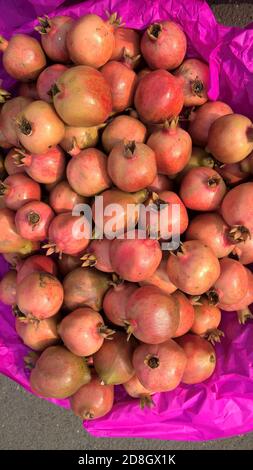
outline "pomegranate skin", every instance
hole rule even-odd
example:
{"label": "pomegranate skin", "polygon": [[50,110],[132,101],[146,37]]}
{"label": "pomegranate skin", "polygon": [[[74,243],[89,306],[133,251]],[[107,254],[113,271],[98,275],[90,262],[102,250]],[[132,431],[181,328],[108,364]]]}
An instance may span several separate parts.
{"label": "pomegranate skin", "polygon": [[186,333],[191,329],[194,322],[195,316],[194,307],[186,296],[186,295],[181,292],[178,290],[172,294],[172,298],[178,302],[179,310],[179,324],[173,336],[173,338],[179,337],[184,335]]}
{"label": "pomegranate skin", "polygon": [[50,206],[40,201],[32,201],[19,208],[16,214],[15,218],[15,222],[18,233],[23,237],[29,240],[36,241],[43,241],[47,237],[49,225],[54,217],[54,213]]}
{"label": "pomegranate skin", "polygon": [[14,210],[17,210],[23,206],[30,201],[41,200],[41,190],[39,184],[27,176],[22,174],[15,174],[7,177],[0,185],[0,195],[4,197],[4,202],[7,208]]}
{"label": "pomegranate skin", "polygon": [[105,154],[96,148],[90,148],[82,151],[74,158],[70,160],[67,166],[67,178],[70,185],[74,191],[80,195],[88,197],[92,196],[105,190],[111,186],[111,180],[107,171],[107,158]]}
{"label": "pomegranate skin", "polygon": [[248,156],[253,149],[253,142],[252,138],[253,132],[253,125],[250,119],[240,114],[229,114],[218,118],[211,126],[208,135],[208,140],[207,147],[209,152],[221,163],[234,163],[239,162]]}
{"label": "pomegranate skin", "polygon": [[55,276],[57,275],[57,267],[54,260],[50,257],[45,256],[41,255],[33,255],[18,263],[17,266],[17,283],[19,284],[25,277],[34,272],[46,272]]}
{"label": "pomegranate skin", "polygon": [[63,281],[64,295],[64,306],[69,310],[73,310],[77,308],[87,306],[97,311],[101,310],[104,296],[110,286],[111,279],[107,274],[99,271],[87,268],[77,268],[67,274]]}
{"label": "pomegranate skin", "polygon": [[18,168],[22,168],[30,177],[39,183],[46,184],[56,183],[63,178],[65,167],[65,158],[64,153],[60,147],[56,146],[51,148],[45,153],[31,154],[18,150],[15,156],[16,164]]}
{"label": "pomegranate skin", "polygon": [[74,256],[70,255],[62,254],[61,258],[58,259],[58,262],[57,262],[60,273],[64,276],[76,268],[81,266],[82,264],[82,262],[79,256],[78,255]]}
{"label": "pomegranate skin", "polygon": [[101,385],[101,381],[95,375],[88,384],[82,386],[75,394],[71,396],[70,400],[71,408],[75,415],[79,417],[83,420],[90,420],[102,417],[109,413],[113,407],[114,395],[114,389],[113,385]]}
{"label": "pomegranate skin", "polygon": [[3,106],[1,110],[2,124],[2,131],[8,142],[14,146],[19,146],[19,140],[17,136],[16,127],[16,120],[19,113],[23,111],[27,105],[29,105],[32,101],[31,99],[20,96],[18,96],[6,102]]}
{"label": "pomegranate skin", "polygon": [[214,212],[196,215],[191,221],[186,232],[186,240],[199,240],[206,245],[210,247],[218,258],[222,258],[229,255],[233,250],[235,246],[229,237],[230,228],[219,214]]}
{"label": "pomegranate skin", "polygon": [[196,240],[188,241],[182,244],[180,250],[175,254],[171,254],[168,259],[167,268],[170,279],[180,290],[189,295],[199,295],[203,294],[215,284],[220,274],[220,265],[217,258],[209,247]]}
{"label": "pomegranate skin", "polygon": [[[245,268],[247,274],[248,280],[248,286],[246,294],[240,301],[236,302],[233,304],[228,305],[220,303],[220,308],[228,312],[233,311],[237,311],[239,319],[239,322],[243,324],[248,320],[246,319],[252,318],[251,313],[252,312],[249,312],[248,308],[253,302],[253,275],[251,271],[249,269]],[[240,316],[241,311],[243,315],[240,318]],[[244,310],[246,314],[245,316],[244,314]]]}
{"label": "pomegranate skin", "polygon": [[94,14],[88,14],[80,17],[78,20],[74,22],[72,27],[67,36],[67,46],[71,60],[77,64],[85,65],[96,68],[99,68],[105,64],[110,58],[113,52],[115,45],[114,28],[110,21],[106,22],[101,18]]}
{"label": "pomegranate skin", "polygon": [[133,141],[123,141],[115,145],[111,151],[108,158],[108,172],[114,184],[123,191],[130,192],[135,192],[145,188],[152,183],[157,173],[156,160],[154,151],[143,143],[136,143]]}
{"label": "pomegranate skin", "polygon": [[253,263],[253,238],[248,238],[247,240],[237,244],[237,246],[233,245],[233,254],[235,254],[238,258],[241,264],[246,265]]}
{"label": "pomegranate skin", "polygon": [[219,298],[219,302],[218,306],[224,304],[228,305],[236,303],[243,299],[247,292],[248,284],[248,279],[247,272],[244,266],[237,261],[229,258],[224,258],[220,260],[220,268],[221,270],[219,278],[215,282],[213,287]]}
{"label": "pomegranate skin", "polygon": [[130,116],[125,115],[121,115],[114,118],[106,127],[102,134],[102,143],[104,148],[107,153],[110,153],[114,146],[120,142],[126,140],[130,141],[134,141],[138,143],[142,143],[145,141],[147,132],[146,127],[138,120]]}
{"label": "pomegranate skin", "polygon": [[[127,382],[123,384],[123,386],[126,391],[128,395],[134,398],[141,398],[140,404],[142,409],[145,405],[150,406],[148,407],[152,406],[152,400],[150,400],[150,396],[155,392],[151,392],[143,386],[136,375],[135,375]],[[142,399],[144,399],[143,401],[142,403]]]}
{"label": "pomegranate skin", "polygon": [[186,53],[187,44],[186,37],[180,26],[171,21],[164,21],[160,23],[155,23],[148,28],[144,33],[141,40],[141,51],[144,58],[148,65],[152,69],[161,69],[172,70],[178,67],[182,62]]}
{"label": "pomegranate skin", "polygon": [[187,208],[200,211],[212,211],[218,209],[226,192],[226,186],[224,181],[218,173],[211,168],[203,167],[199,167],[195,168],[192,168],[184,177],[181,183],[180,190],[180,196]]}
{"label": "pomegranate skin", "polygon": [[241,166],[245,160],[245,158],[243,161],[235,163],[227,164],[223,166],[219,167],[216,168],[216,170],[224,180],[226,182],[227,186],[231,187],[236,185],[239,183],[241,183],[250,178],[250,174],[245,172],[246,171],[242,171]]}
{"label": "pomegranate skin", "polygon": [[25,345],[29,347],[35,351],[43,351],[48,347],[59,343],[60,339],[57,330],[57,324],[59,320],[59,315],[54,316],[36,323],[22,320],[17,317],[15,321],[15,328],[17,333],[23,341]]}
{"label": "pomegranate skin", "polygon": [[63,399],[73,395],[83,385],[89,382],[91,378],[90,370],[89,369],[83,358],[76,356],[62,346],[51,346],[44,351],[43,351],[31,373],[30,380],[30,386],[35,393],[42,396]]}
{"label": "pomegranate skin", "polygon": [[152,392],[160,392],[173,390],[178,386],[182,378],[185,368],[187,360],[184,352],[181,347],[178,346],[176,342],[171,339],[167,341],[156,345],[142,344],[135,349],[133,356],[133,365],[137,376],[143,386]]}
{"label": "pomegranate skin", "polygon": [[125,326],[126,312],[126,308],[128,300],[132,293],[136,291],[138,285],[131,283],[125,282],[118,285],[111,287],[106,293],[103,302],[103,310],[106,316],[113,324],[121,326]]}
{"label": "pomegranate skin", "polygon": [[105,385],[118,385],[127,382],[134,374],[134,369],[132,363],[133,352],[136,346],[136,342],[131,338],[127,343],[127,336],[121,332],[116,332],[112,341],[105,341],[100,349],[93,355],[94,367],[98,375]]}
{"label": "pomegranate skin", "polygon": [[250,233],[253,233],[253,208],[252,204],[253,192],[253,185],[252,181],[247,183],[244,183],[232,189],[227,193],[222,202],[221,209],[221,213],[225,221],[231,226],[237,225],[245,227],[249,230]]}
{"label": "pomegranate skin", "polygon": [[[126,234],[126,239],[113,239],[110,249],[110,257],[113,269],[117,274],[125,280],[133,282],[137,282],[142,281],[150,277],[156,270],[159,265],[162,258],[162,253],[158,241],[149,239],[140,239],[136,238],[132,239],[127,238],[131,236],[128,231]],[[133,236],[137,237],[137,230]]]}
{"label": "pomegranate skin", "polygon": [[172,191],[173,189],[173,181],[166,177],[168,176],[161,174],[157,174],[152,183],[146,188],[150,190],[150,191],[158,193],[162,191]]}
{"label": "pomegranate skin", "polygon": [[4,161],[4,165],[6,172],[7,170],[8,175],[12,175],[20,173],[25,173],[25,169],[21,166],[18,166],[15,162],[16,149],[11,149],[6,156]]}
{"label": "pomegranate skin", "polygon": [[14,270],[10,270],[12,271],[7,272],[2,278],[0,282],[0,301],[7,305],[12,305],[16,303],[16,298],[17,276],[17,272]]}
{"label": "pomegranate skin", "polygon": [[[63,139],[60,143],[60,146],[68,153],[73,157],[77,156],[83,150],[87,148],[94,147],[97,145],[99,138],[99,130],[100,126],[86,127],[65,126],[65,134]],[[101,127],[105,127],[102,124]]]}
{"label": "pomegranate skin", "polygon": [[57,278],[48,273],[42,272],[33,272],[26,277],[17,285],[17,304],[20,311],[28,318],[42,320],[46,318],[49,318],[58,312],[63,302],[63,287]]}
{"label": "pomegranate skin", "polygon": [[83,261],[82,266],[87,267],[87,266],[94,267],[100,271],[112,274],[113,270],[110,259],[110,250],[111,240],[104,238],[103,239],[93,240],[91,242],[87,249],[85,254],[81,258]]}
{"label": "pomegranate skin", "polygon": [[137,112],[143,122],[154,123],[162,123],[167,120],[177,116],[182,111],[184,98],[181,83],[178,79],[168,72],[164,70],[156,70],[145,75],[139,82],[135,95],[134,101]]}
{"label": "pomegranate skin", "polygon": [[188,131],[195,145],[203,146],[207,145],[208,140],[208,136],[209,130],[212,124],[220,117],[228,114],[232,114],[233,112],[229,105],[221,101],[217,101],[211,102],[212,101],[204,103],[200,108],[197,108],[197,110],[190,114],[190,123]]}
{"label": "pomegranate skin", "polygon": [[199,335],[203,336],[211,332],[212,330],[217,329],[221,321],[221,312],[219,308],[209,303],[208,299],[203,298],[200,305],[194,305],[194,309],[195,315],[193,324],[191,327],[191,332]]}
{"label": "pomegranate skin", "polygon": [[34,249],[38,249],[37,244],[35,248],[34,243],[28,240],[22,238],[17,232],[15,224],[15,213],[7,208],[0,208],[0,224],[1,228],[0,237],[0,254],[7,254],[14,253],[20,255],[27,255],[31,253]]}
{"label": "pomegranate skin", "polygon": [[136,88],[137,82],[137,78],[136,73],[123,63],[115,61],[109,61],[101,68],[101,72],[107,82],[110,86],[112,97],[112,108],[114,112],[123,112],[127,108],[133,105],[134,95]]}
{"label": "pomegranate skin", "polygon": [[215,369],[216,363],[216,356],[215,351],[212,345],[206,340],[198,336],[188,334],[178,339],[177,338],[177,342],[183,349],[187,357],[187,361],[185,369],[182,378],[182,382],[186,384],[193,384],[200,383],[208,379],[213,373]]}
{"label": "pomegranate skin", "polygon": [[157,287],[163,292],[166,294],[171,294],[177,290],[177,288],[170,280],[167,271],[167,258],[164,257],[161,261],[158,267],[152,276],[151,276],[143,281],[138,282],[141,286],[146,285],[152,285]]}
{"label": "pomegranate skin", "polygon": [[138,31],[131,29],[123,27],[117,27],[114,33],[115,44],[113,50],[110,60],[115,60],[119,61],[126,55],[129,57],[134,57],[140,54],[140,37]]}
{"label": "pomegranate skin", "polygon": [[182,171],[189,161],[191,156],[192,148],[192,143],[189,134],[184,130],[178,127],[174,128],[172,127],[167,129],[165,128],[152,133],[147,142],[147,144],[155,151],[158,172],[165,175],[170,176]]}
{"label": "pomegranate skin", "polygon": [[50,205],[56,214],[68,212],[72,211],[74,207],[78,204],[83,204],[87,202],[86,198],[76,193],[70,186],[67,181],[62,181],[57,183],[55,187],[50,191],[49,197],[49,201]]}
{"label": "pomegranate skin", "polygon": [[18,90],[18,95],[27,98],[29,98],[33,100],[38,100],[39,98],[37,91],[36,82],[31,82],[25,83],[27,82],[21,82],[19,87]]}
{"label": "pomegranate skin", "polygon": [[54,84],[61,75],[63,72],[67,70],[67,67],[61,64],[55,64],[48,67],[42,71],[38,78],[37,83],[37,91],[39,99],[47,102],[48,103],[52,103],[53,101],[51,89]]}
{"label": "pomegranate skin", "polygon": [[26,81],[36,79],[40,72],[46,65],[46,58],[42,49],[38,41],[34,38],[28,35],[22,34],[17,34],[11,38],[9,42],[0,37],[0,48],[3,52],[3,65],[6,71],[9,75],[17,80]]}
{"label": "pomegranate skin", "polygon": [[88,307],[78,308],[67,315],[61,322],[58,329],[59,334],[65,345],[70,351],[78,356],[84,357],[85,356],[89,356],[97,352],[101,347],[107,334],[102,316],[94,310]]}
{"label": "pomegranate skin", "polygon": [[204,104],[208,99],[207,93],[209,86],[209,69],[208,65],[201,61],[197,59],[186,59],[181,65],[174,73],[175,76],[182,80],[183,85],[184,99],[184,106],[199,106]]}
{"label": "pomegranate skin", "polygon": [[40,20],[40,26],[36,28],[41,34],[41,40],[42,46],[47,55],[52,61],[57,62],[69,62],[69,55],[67,47],[66,42],[67,35],[73,24],[74,20],[67,16],[56,16],[51,18],[45,17]]}
{"label": "pomegranate skin", "polygon": [[62,122],[54,111],[51,105],[41,100],[30,103],[17,117],[17,122],[16,126],[18,139],[28,152],[39,154],[45,153],[52,147],[57,145],[61,141],[64,136],[65,130],[63,122]]}
{"label": "pomegranate skin", "polygon": [[71,68],[62,74],[56,83],[56,91],[53,97],[54,105],[57,112],[66,124],[70,126],[80,126],[85,127],[96,126],[104,122],[109,116],[112,111],[112,99],[110,87],[100,72],[88,66],[78,66]]}
{"label": "pomegranate skin", "polygon": [[162,293],[159,288],[152,286],[143,286],[134,291],[130,296],[126,306],[126,319],[125,323],[127,327],[128,334],[132,334],[139,340],[145,343],[152,344],[159,344],[164,342],[174,336],[179,324],[179,313],[178,304],[170,295]]}

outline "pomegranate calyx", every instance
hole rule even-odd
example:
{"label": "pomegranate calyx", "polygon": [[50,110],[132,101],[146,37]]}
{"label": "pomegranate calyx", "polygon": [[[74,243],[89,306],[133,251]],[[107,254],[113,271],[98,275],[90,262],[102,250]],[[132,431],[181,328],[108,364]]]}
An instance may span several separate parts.
{"label": "pomegranate calyx", "polygon": [[37,213],[33,211],[32,211],[28,213],[27,218],[29,224],[33,226],[34,226],[39,223],[40,219],[40,215]]}
{"label": "pomegranate calyx", "polygon": [[21,133],[22,133],[27,136],[33,135],[32,134],[32,126],[30,122],[23,116],[20,120],[17,120],[17,125]]}
{"label": "pomegranate calyx", "polygon": [[141,395],[140,398],[140,408],[143,409],[146,407],[149,408],[151,408],[156,405],[155,404],[153,401],[151,396],[149,395]]}
{"label": "pomegranate calyx", "polygon": [[124,141],[124,157],[128,158],[129,159],[133,158],[136,147],[136,144],[134,140],[132,141]]}
{"label": "pomegranate calyx", "polygon": [[89,253],[84,255],[80,258],[83,262],[81,266],[82,267],[93,267],[97,264],[97,260],[95,255]]}
{"label": "pomegranate calyx", "polygon": [[1,35],[0,36],[0,51],[4,52],[7,49],[8,45],[9,42]]}
{"label": "pomegranate calyx", "polygon": [[29,370],[32,370],[34,368],[39,357],[39,354],[34,352],[35,351],[32,351],[25,356],[24,355],[24,360],[25,368]]}
{"label": "pomegranate calyx", "polygon": [[190,299],[189,298],[191,304],[195,306],[201,306],[202,304],[202,297],[201,295],[197,295],[195,296],[191,296]]}
{"label": "pomegranate calyx", "polygon": [[98,328],[98,330],[101,336],[106,339],[109,340],[113,340],[113,335],[115,334],[115,330],[109,328],[105,325],[99,325]]}
{"label": "pomegranate calyx", "polygon": [[108,18],[107,22],[111,25],[115,27],[123,26],[125,24],[123,23],[122,22],[122,18],[120,17],[118,17],[118,13],[116,12],[110,14],[108,10],[106,10],[106,14]]}
{"label": "pomegranate calyx", "polygon": [[62,251],[58,248],[57,247],[54,243],[49,243],[42,246],[42,249],[47,249],[46,256],[49,256],[53,254],[54,253],[58,253],[59,255],[59,259],[62,259]]}
{"label": "pomegranate calyx", "polygon": [[127,335],[127,341],[129,341],[135,329],[135,327],[133,323],[135,323],[132,320],[128,321],[129,320],[125,320],[123,321],[124,325]]}
{"label": "pomegranate calyx", "polygon": [[110,285],[116,289],[118,287],[123,285],[124,283],[124,279],[123,279],[118,275],[116,273],[112,273],[111,280],[110,282],[109,280],[109,285]]}
{"label": "pomegranate calyx", "polygon": [[239,324],[244,325],[249,319],[253,319],[253,315],[247,306],[246,308],[238,311],[237,313]]}
{"label": "pomegranate calyx", "polygon": [[37,18],[39,23],[39,25],[34,28],[37,31],[41,34],[46,34],[50,31],[51,27],[51,23],[49,18],[46,14],[44,17],[39,17]]}
{"label": "pomegranate calyx", "polygon": [[162,31],[162,25],[159,23],[153,23],[152,26],[151,24],[147,30],[147,33],[149,37],[152,41],[156,41],[159,37]]}
{"label": "pomegranate calyx", "polygon": [[213,176],[209,178],[208,177],[208,181],[207,183],[210,188],[216,188],[220,183],[221,182],[221,178],[218,176],[215,175]]}
{"label": "pomegranate calyx", "polygon": [[209,330],[205,333],[204,338],[208,340],[213,345],[215,345],[216,342],[221,342],[221,338],[225,336],[224,332],[222,330],[216,329],[211,329],[213,330]]}
{"label": "pomegranate calyx", "polygon": [[24,322],[27,322],[27,318],[23,312],[19,309],[18,305],[13,305],[12,308],[12,312],[15,317],[16,319],[17,317],[20,321]]}
{"label": "pomegranate calyx", "polygon": [[197,76],[191,83],[192,93],[197,96],[201,98],[203,96],[204,86],[203,81],[199,80]]}
{"label": "pomegranate calyx", "polygon": [[82,416],[82,419],[85,420],[89,419],[93,419],[95,415],[94,412],[90,411],[85,411]]}
{"label": "pomegranate calyx", "polygon": [[250,232],[247,228],[247,227],[240,225],[236,225],[231,228],[228,233],[228,237],[230,241],[231,242],[235,244],[242,242],[244,242],[251,238],[251,236]]}
{"label": "pomegranate calyx", "polygon": [[1,180],[0,182],[0,197],[2,197],[6,195],[9,191],[9,186],[4,183]]}
{"label": "pomegranate calyx", "polygon": [[213,289],[214,290],[210,290],[205,294],[207,298],[209,303],[212,305],[216,306],[219,302],[220,298],[219,300],[219,295],[217,291]]}
{"label": "pomegranate calyx", "polygon": [[130,55],[128,52],[126,47],[124,47],[123,51],[123,55],[121,61],[121,62],[129,68],[132,69],[134,69],[137,64],[140,60],[141,59],[141,55],[139,54],[135,56]]}
{"label": "pomegranate calyx", "polygon": [[25,149],[15,148],[14,149],[15,153],[12,155],[15,165],[20,166],[25,166],[23,165],[29,166],[31,162],[31,155],[27,154]]}
{"label": "pomegranate calyx", "polygon": [[11,96],[11,93],[10,93],[7,91],[1,88],[0,89],[0,103],[5,103],[7,99],[8,100]]}
{"label": "pomegranate calyx", "polygon": [[53,97],[57,95],[59,92],[60,94],[60,90],[56,83],[54,83],[51,87],[49,93],[51,97]]}
{"label": "pomegranate calyx", "polygon": [[145,359],[144,362],[146,365],[152,369],[158,368],[160,364],[160,361],[158,357],[150,354],[148,354]]}

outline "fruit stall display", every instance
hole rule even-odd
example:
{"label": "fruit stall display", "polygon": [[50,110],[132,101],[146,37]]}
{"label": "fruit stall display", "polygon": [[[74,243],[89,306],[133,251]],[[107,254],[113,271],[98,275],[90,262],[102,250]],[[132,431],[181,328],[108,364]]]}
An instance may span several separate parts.
{"label": "fruit stall display", "polygon": [[[196,440],[226,437],[253,429],[252,332],[253,275],[250,266],[253,260],[253,79],[248,59],[253,37],[253,30],[219,26],[205,1],[191,0],[186,12],[183,0],[130,1],[66,2],[31,1],[33,11],[16,12],[9,21],[0,20],[0,49],[2,58],[0,98],[0,246],[1,260],[0,371],[34,394],[71,410],[84,421],[85,429],[97,436],[112,436]],[[181,242],[165,250],[163,245],[176,235]],[[117,220],[111,211],[111,205],[117,205]],[[83,208],[89,209],[92,221]],[[103,208],[96,202],[103,199]]]}

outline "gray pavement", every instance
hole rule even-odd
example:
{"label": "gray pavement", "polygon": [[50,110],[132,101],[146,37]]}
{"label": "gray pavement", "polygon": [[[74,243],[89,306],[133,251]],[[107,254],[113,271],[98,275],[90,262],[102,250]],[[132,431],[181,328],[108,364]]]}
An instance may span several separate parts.
{"label": "gray pavement", "polygon": [[[16,384],[5,377],[0,376],[0,449],[12,450],[17,449],[58,449],[89,450],[94,449],[121,450],[134,449],[138,450],[193,449],[220,449],[224,450],[233,449],[253,450],[253,433],[224,440],[193,443],[185,441],[185,442],[151,440],[131,439],[98,439],[91,436],[83,429],[81,421],[70,413],[43,400],[29,394]],[[210,1],[217,17],[220,22],[229,25],[235,24],[240,26],[253,21],[253,2],[234,2],[230,0]]]}

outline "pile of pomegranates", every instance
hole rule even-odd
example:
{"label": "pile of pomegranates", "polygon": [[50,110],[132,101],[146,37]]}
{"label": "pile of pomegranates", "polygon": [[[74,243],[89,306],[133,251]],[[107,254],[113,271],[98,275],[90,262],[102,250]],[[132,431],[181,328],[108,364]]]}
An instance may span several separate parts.
{"label": "pile of pomegranates", "polygon": [[209,66],[196,58],[186,58],[187,40],[182,28],[172,21],[155,22],[142,32],[124,27],[115,13],[105,20],[92,13],[75,19],[65,16],[39,18],[36,29],[42,40],[20,33],[7,40],[0,35],[0,47],[6,72],[13,78],[20,81],[17,95],[0,88],[0,252],[9,263],[10,269],[0,281],[0,301],[11,306],[19,339],[37,354],[31,366],[30,384],[32,391],[42,397],[69,398],[72,411],[83,419],[100,418],[111,411],[114,399],[114,386],[123,386],[126,393],[144,405],[153,406],[155,394],[173,390],[181,384],[188,387],[206,380],[214,373],[216,362],[215,343],[221,341],[225,333],[219,328],[222,317],[236,311],[241,325],[253,318],[249,308],[253,300],[253,275],[248,266],[253,260],[253,124],[248,117],[234,113],[228,103],[208,101]]}

